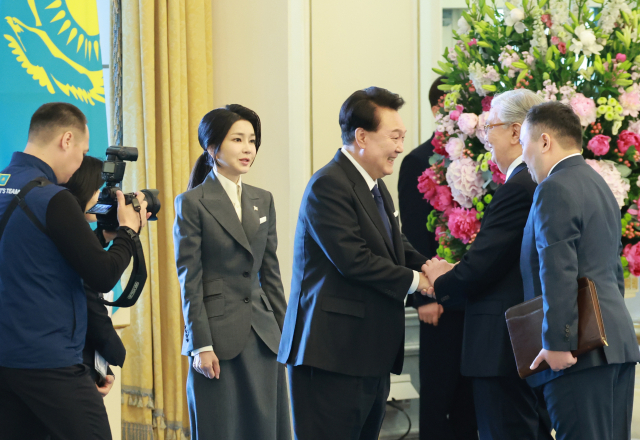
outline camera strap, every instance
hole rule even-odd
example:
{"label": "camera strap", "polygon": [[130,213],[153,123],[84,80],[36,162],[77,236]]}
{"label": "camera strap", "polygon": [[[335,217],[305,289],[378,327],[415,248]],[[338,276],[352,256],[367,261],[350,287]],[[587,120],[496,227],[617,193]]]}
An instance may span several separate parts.
{"label": "camera strap", "polygon": [[32,190],[37,187],[43,187],[53,183],[43,177],[38,177],[26,184],[12,200],[0,221],[0,240],[11,216],[17,207],[19,206],[36,227],[41,230],[44,234],[48,236],[48,231],[26,204],[25,196]]}
{"label": "camera strap", "polygon": [[133,240],[135,244],[135,251],[133,254],[133,266],[129,280],[124,290],[117,300],[111,302],[101,299],[100,302],[106,305],[124,308],[133,306],[136,302],[141,294],[147,278],[146,264],[142,247],[138,234],[129,228],[122,228]]}

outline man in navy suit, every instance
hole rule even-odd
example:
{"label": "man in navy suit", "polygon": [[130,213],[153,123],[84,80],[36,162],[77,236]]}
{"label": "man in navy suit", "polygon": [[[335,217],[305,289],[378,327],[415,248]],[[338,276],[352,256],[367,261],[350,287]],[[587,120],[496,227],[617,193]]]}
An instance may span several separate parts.
{"label": "man in navy suit", "polygon": [[443,260],[427,262],[426,274],[434,285],[436,299],[446,306],[449,302],[466,303],[461,372],[472,380],[478,426],[481,440],[499,440],[504,439],[537,440],[552,439],[548,414],[531,388],[518,375],[504,314],[507,309],[525,300],[519,262],[524,226],[527,220],[536,187],[523,163],[520,139],[521,126],[529,109],[544,101],[532,91],[522,89],[506,92],[493,98],[486,126],[486,142],[498,167],[506,176],[506,181],[496,192],[485,212],[480,231],[459,265],[453,266]]}
{"label": "man in navy suit", "polygon": [[407,294],[428,289],[429,283],[420,271],[427,258],[415,251],[400,231],[392,199],[381,178],[392,173],[394,161],[402,152],[406,129],[398,112],[404,101],[400,96],[380,88],[373,87],[353,93],[339,111],[343,145],[332,161],[313,175],[304,193],[295,235],[293,272],[291,290],[278,356],[280,362],[288,364],[295,436],[300,440],[377,440],[381,426],[390,386],[390,373],[401,373],[404,354],[404,301]]}
{"label": "man in navy suit", "polygon": [[[570,107],[557,102],[547,102],[534,107],[529,111],[521,132],[524,159],[533,178],[538,184],[524,234],[520,261],[526,301],[542,294],[544,305],[544,319],[541,335],[543,348],[531,366],[534,370],[544,359],[551,368],[528,378],[529,385],[541,388],[558,440],[608,440],[629,439],[633,404],[635,363],[640,361],[640,354],[631,318],[624,302],[624,282],[621,261],[620,207],[604,179],[586,163],[581,154],[582,142],[582,129],[579,118]],[[586,276],[596,284],[608,345],[575,358],[570,351],[578,348],[578,311],[577,302],[578,280]]]}

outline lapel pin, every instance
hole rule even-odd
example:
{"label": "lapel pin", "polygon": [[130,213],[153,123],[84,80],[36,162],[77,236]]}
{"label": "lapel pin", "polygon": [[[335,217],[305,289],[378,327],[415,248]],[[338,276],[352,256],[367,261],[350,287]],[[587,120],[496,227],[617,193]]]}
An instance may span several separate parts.
{"label": "lapel pin", "polygon": [[253,208],[254,208],[254,211],[258,211],[258,209],[255,205]]}

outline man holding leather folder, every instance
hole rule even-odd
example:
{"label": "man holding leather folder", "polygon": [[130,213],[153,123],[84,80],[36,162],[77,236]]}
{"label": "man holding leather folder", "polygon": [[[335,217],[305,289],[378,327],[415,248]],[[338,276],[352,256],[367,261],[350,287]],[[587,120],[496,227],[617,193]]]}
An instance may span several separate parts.
{"label": "man holding leather folder", "polygon": [[[600,440],[629,439],[633,404],[635,365],[640,359],[640,354],[631,318],[624,303],[624,282],[621,261],[620,207],[604,179],[587,164],[581,154],[582,132],[580,120],[570,107],[557,102],[547,102],[534,107],[529,111],[520,135],[524,160],[538,185],[524,233],[520,260],[526,301],[542,294],[544,314],[541,336],[543,347],[531,366],[532,371],[544,360],[551,368],[526,378],[530,386],[541,388],[558,439]],[[596,287],[608,345],[575,358],[570,351],[578,349],[578,308],[577,303],[578,279],[584,277],[591,279]]]}

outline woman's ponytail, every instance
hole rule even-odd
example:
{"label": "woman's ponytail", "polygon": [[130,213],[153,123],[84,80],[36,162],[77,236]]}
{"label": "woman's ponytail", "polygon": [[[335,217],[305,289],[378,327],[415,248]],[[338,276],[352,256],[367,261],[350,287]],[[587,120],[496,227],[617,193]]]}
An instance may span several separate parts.
{"label": "woman's ponytail", "polygon": [[212,168],[210,164],[210,156],[208,151],[204,151],[204,153],[198,157],[190,175],[187,190],[190,190],[201,184],[209,173],[211,172]]}

